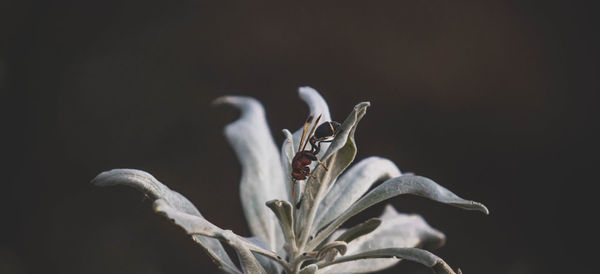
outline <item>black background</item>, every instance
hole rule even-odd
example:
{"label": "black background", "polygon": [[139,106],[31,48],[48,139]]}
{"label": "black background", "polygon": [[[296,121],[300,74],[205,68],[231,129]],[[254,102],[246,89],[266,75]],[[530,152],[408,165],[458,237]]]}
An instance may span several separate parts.
{"label": "black background", "polygon": [[[595,216],[582,214],[595,201],[583,198],[598,181],[585,174],[594,164],[589,143],[597,123],[592,115],[598,76],[597,32],[592,18],[598,9],[582,3],[565,5],[557,1],[408,1],[315,3],[164,1],[2,1],[0,8],[0,87],[2,91],[3,164],[0,269],[1,273],[211,273],[217,271],[204,253],[179,228],[152,212],[150,203],[137,192],[126,187],[96,188],[88,182],[101,171],[123,167],[143,169],[192,200],[209,221],[243,235],[249,235],[239,200],[240,165],[222,135],[222,128],[239,114],[231,108],[209,106],[213,99],[224,94],[245,94],[263,101],[276,143],[282,142],[281,128],[297,129],[307,114],[307,106],[297,98],[297,86],[310,85],[323,93],[335,120],[342,120],[357,102],[368,100],[373,103],[357,131],[358,159],[373,155],[391,158],[403,170],[430,177],[463,197],[486,203],[492,214],[464,211],[416,197],[398,197],[391,201],[399,211],[418,213],[448,237],[446,245],[434,252],[466,273],[578,273],[586,262],[576,244],[587,246],[594,237],[585,221]],[[429,273],[425,267],[403,262],[388,272]],[[358,219],[380,214],[382,204]]]}

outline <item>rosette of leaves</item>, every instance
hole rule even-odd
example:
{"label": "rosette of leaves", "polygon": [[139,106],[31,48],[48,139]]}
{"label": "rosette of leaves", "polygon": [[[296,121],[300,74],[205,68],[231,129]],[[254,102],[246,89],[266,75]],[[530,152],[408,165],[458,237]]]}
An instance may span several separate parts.
{"label": "rosette of leaves", "polygon": [[[97,186],[126,185],[138,189],[153,200],[154,210],[170,219],[192,237],[224,273],[358,273],[375,272],[392,266],[403,259],[423,264],[438,273],[456,273],[444,261],[429,251],[445,243],[445,235],[431,227],[420,216],[399,213],[389,204],[382,214],[350,228],[340,228],[347,220],[371,206],[400,195],[411,194],[467,210],[476,210],[488,214],[487,208],[481,203],[463,199],[430,179],[416,175],[402,174],[394,163],[387,159],[376,157],[365,158],[351,166],[357,151],[354,134],[370,103],[364,102],[357,104],[343,122],[331,143],[322,143],[322,151],[317,156],[327,168],[314,163],[310,166],[312,176],[304,182],[295,183],[297,196],[292,202],[291,162],[299,145],[301,129],[293,133],[284,129],[285,140],[279,151],[270,133],[262,105],[253,98],[241,96],[225,96],[215,100],[215,104],[231,104],[241,111],[241,117],[225,127],[225,136],[237,154],[242,167],[240,194],[245,216],[253,237],[244,237],[214,225],[203,217],[199,211],[187,198],[163,184],[147,172],[131,169],[116,169],[100,173],[92,182]],[[317,91],[308,87],[299,88],[299,96],[308,104],[312,116],[322,115],[323,121],[331,120],[327,103]],[[236,252],[239,268],[222,245],[228,245]]]}

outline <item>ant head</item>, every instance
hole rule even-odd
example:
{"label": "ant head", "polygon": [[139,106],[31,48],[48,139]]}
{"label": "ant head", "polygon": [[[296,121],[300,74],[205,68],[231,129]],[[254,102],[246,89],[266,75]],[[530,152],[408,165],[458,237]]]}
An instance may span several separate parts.
{"label": "ant head", "polygon": [[314,133],[313,137],[317,140],[324,140],[326,139],[335,137],[341,125],[340,123],[333,121],[329,121],[323,123],[317,127]]}

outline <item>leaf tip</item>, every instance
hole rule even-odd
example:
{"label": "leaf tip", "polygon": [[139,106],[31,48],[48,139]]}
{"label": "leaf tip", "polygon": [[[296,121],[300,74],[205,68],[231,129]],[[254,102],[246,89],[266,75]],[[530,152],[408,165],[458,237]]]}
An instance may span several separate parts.
{"label": "leaf tip", "polygon": [[490,214],[489,210],[486,206],[481,203],[477,202],[473,202],[473,205],[476,206],[478,211],[480,211],[486,215],[488,215]]}
{"label": "leaf tip", "polygon": [[104,175],[103,174],[107,171],[104,171],[95,176],[89,183],[93,185],[100,186],[102,186],[102,180],[101,180]]}
{"label": "leaf tip", "polygon": [[162,214],[160,215],[165,215],[165,210],[166,202],[162,199],[158,199],[154,201],[152,206],[154,211],[157,213]]}
{"label": "leaf tip", "polygon": [[299,95],[300,94],[310,92],[318,92],[315,89],[309,86],[302,86],[298,88]]}
{"label": "leaf tip", "polygon": [[129,170],[123,169],[111,169],[113,170],[104,171],[100,173],[89,182],[92,184],[98,186],[108,186],[113,184],[114,178],[115,176]]}
{"label": "leaf tip", "polygon": [[280,207],[281,205],[281,201],[276,199],[272,199],[274,200],[270,200],[266,202],[265,201],[265,205],[271,208],[272,207]]}
{"label": "leaf tip", "polygon": [[234,100],[232,96],[222,96],[213,100],[211,103],[212,106],[217,106],[225,104],[231,104],[233,100]]}
{"label": "leaf tip", "polygon": [[356,105],[355,108],[356,109],[366,108],[371,106],[371,102],[369,101],[363,101],[365,102],[361,102]]}
{"label": "leaf tip", "polygon": [[286,138],[292,138],[292,133],[287,129],[282,129],[282,132]]}

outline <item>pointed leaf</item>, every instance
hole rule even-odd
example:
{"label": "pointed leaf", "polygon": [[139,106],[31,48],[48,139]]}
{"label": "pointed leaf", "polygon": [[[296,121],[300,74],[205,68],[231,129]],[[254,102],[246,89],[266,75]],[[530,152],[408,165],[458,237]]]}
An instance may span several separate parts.
{"label": "pointed leaf", "polygon": [[[152,200],[161,199],[178,210],[189,214],[203,218],[201,214],[189,200],[177,192],[170,189],[148,173],[140,170],[130,169],[115,169],[101,173],[90,182],[98,186],[126,185],[132,187],[149,196]],[[239,271],[226,252],[221,244],[218,240],[199,235],[194,235],[193,239],[208,253],[211,258],[223,271],[231,273],[238,273]]]}
{"label": "pointed leaf", "polygon": [[342,241],[334,241],[327,244],[326,244],[318,250],[317,256],[317,260],[321,261],[319,260],[331,261],[339,254],[343,255],[346,254],[347,248],[347,243]]}
{"label": "pointed leaf", "polygon": [[299,97],[306,102],[309,107],[311,115],[317,115],[322,114],[323,121],[330,121],[331,118],[327,102],[325,101],[320,93],[311,87],[306,86],[304,87],[300,87],[298,91]]}
{"label": "pointed leaf", "polygon": [[394,163],[387,159],[379,157],[370,157],[360,161],[351,167],[336,181],[320,204],[317,213],[314,226],[317,230],[322,228],[349,207],[367,192],[374,183],[380,180],[386,180],[390,178],[397,177],[401,175],[400,171]]}
{"label": "pointed leaf", "polygon": [[331,143],[331,145],[327,148],[326,152],[322,157],[322,159],[326,159],[339,150],[346,146],[347,142],[350,141],[354,144],[354,134],[358,123],[366,113],[366,109],[370,106],[370,102],[361,102],[355,106],[353,111],[346,119],[341,125],[336,136]]}
{"label": "pointed leaf", "polygon": [[308,180],[303,193],[303,201],[297,219],[297,224],[296,231],[299,231],[298,235],[299,241],[299,247],[303,247],[312,231],[311,226],[318,208],[317,206],[335,180],[354,159],[356,152],[356,147],[354,139],[354,134],[358,123],[366,113],[366,110],[370,103],[364,102],[356,105],[348,117],[340,127],[339,131],[322,159],[327,167],[327,170],[321,166],[316,166],[312,173],[313,177]]}
{"label": "pointed leaf", "polygon": [[216,104],[224,103],[233,105],[241,110],[241,117],[225,127],[225,135],[238,156],[242,167],[242,177],[240,185],[240,195],[245,215],[252,233],[267,243],[271,249],[281,250],[284,242],[275,218],[264,205],[267,201],[275,199],[288,200],[287,188],[281,164],[280,154],[276,147],[267,124],[263,107],[258,101],[253,98],[240,96],[226,96],[214,100]]}
{"label": "pointed leaf", "polygon": [[[316,263],[319,269],[316,273],[355,273],[377,271],[369,268],[367,262],[373,260],[366,260],[364,259],[385,258],[396,258],[408,260],[422,264],[432,269],[437,274],[456,274],[442,259],[427,251],[416,248],[389,248],[385,249],[382,249],[364,252],[359,254],[351,255],[340,257],[331,262],[324,262]],[[361,262],[357,264],[350,264],[346,262]]]}
{"label": "pointed leaf", "polygon": [[431,180],[425,177],[410,175],[404,175],[386,181],[369,192],[338,217],[315,237],[315,238],[308,247],[314,247],[329,236],[333,231],[351,217],[361,212],[367,208],[384,200],[403,194],[412,194],[468,210],[478,210],[488,215],[489,211],[483,204],[476,202],[462,199],[455,194]]}

